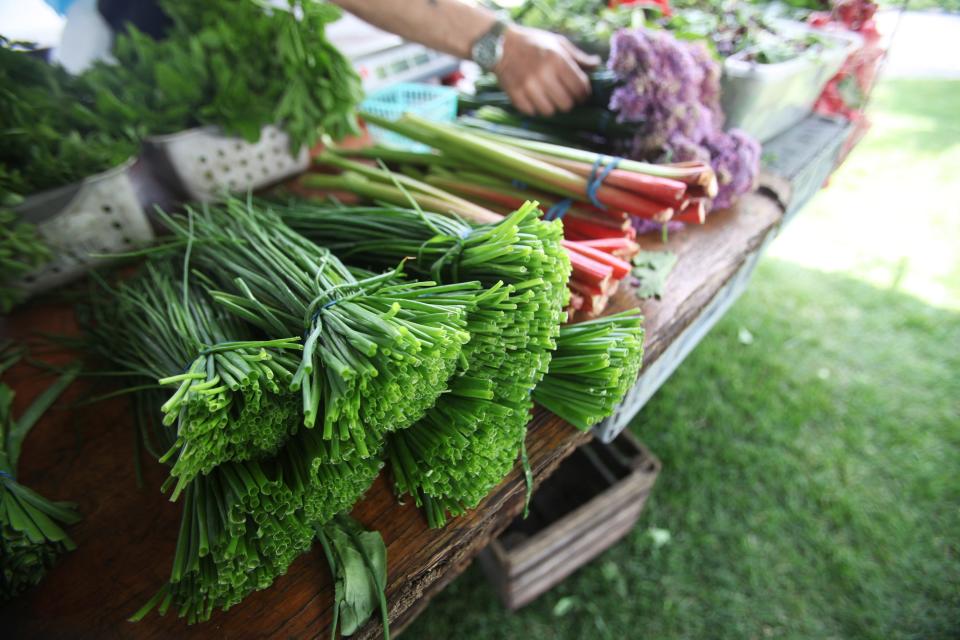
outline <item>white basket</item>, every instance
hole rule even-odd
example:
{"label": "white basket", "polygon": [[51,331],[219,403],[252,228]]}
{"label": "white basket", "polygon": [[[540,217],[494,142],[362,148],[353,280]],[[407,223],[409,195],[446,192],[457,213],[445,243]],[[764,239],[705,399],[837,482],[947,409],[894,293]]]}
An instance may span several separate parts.
{"label": "white basket", "polygon": [[165,182],[185,199],[197,201],[211,201],[221,199],[226,192],[244,192],[264,187],[306,170],[310,161],[307,147],[303,147],[295,157],[289,152],[289,136],[274,125],[262,128],[259,141],[251,143],[237,137],[227,136],[215,127],[198,128],[174,134],[148,139],[146,147],[152,164],[158,167]]}
{"label": "white basket", "polygon": [[795,21],[777,20],[778,29],[784,33],[801,35],[807,33],[816,34],[828,42],[827,46],[806,52],[793,59],[778,64],[762,64],[745,60],[752,50],[748,48],[724,60],[721,100],[727,127],[743,129],[763,143],[801,121],[812,111],[813,106],[826,84],[839,70],[850,53],[862,45],[862,38],[858,34],[842,29],[821,30],[812,28]]}
{"label": "white basket", "polygon": [[106,260],[90,255],[99,254],[123,253],[151,244],[154,238],[154,234],[130,177],[130,169],[135,162],[132,158],[124,164],[76,183],[30,196],[14,210],[25,221],[36,225],[40,235],[51,247],[53,259],[38,270],[22,277],[16,284],[30,296],[64,284],[79,277],[90,267],[105,264]]}

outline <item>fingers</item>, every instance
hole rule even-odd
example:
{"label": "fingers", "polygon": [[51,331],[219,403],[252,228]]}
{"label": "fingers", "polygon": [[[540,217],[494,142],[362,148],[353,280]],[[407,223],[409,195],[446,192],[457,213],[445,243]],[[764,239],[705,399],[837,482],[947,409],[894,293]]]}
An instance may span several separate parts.
{"label": "fingers", "polygon": [[574,101],[579,102],[586,98],[591,92],[591,87],[588,76],[571,60],[564,60],[562,65],[558,71],[558,80],[569,93],[573,97]]}
{"label": "fingers", "polygon": [[585,53],[565,38],[561,38],[561,45],[570,55],[581,69],[591,70],[599,66],[602,59],[598,56]]}
{"label": "fingers", "polygon": [[513,105],[522,113],[529,116],[533,116],[536,115],[536,110],[533,103],[529,100],[524,91],[508,91],[508,95]]}
{"label": "fingers", "polygon": [[533,102],[535,109],[537,115],[546,116],[552,116],[556,111],[556,107],[548,96],[546,88],[539,83],[531,85],[531,89],[527,93],[527,97]]}
{"label": "fingers", "polygon": [[552,82],[545,83],[544,90],[552,105],[556,111],[565,112],[570,110],[575,105],[575,94],[568,89],[564,84],[557,81],[560,79],[553,79]]}

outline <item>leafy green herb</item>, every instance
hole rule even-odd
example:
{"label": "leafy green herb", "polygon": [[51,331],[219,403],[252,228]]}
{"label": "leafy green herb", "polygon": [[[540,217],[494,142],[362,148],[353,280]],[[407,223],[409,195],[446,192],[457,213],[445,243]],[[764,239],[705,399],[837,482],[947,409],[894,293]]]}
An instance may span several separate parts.
{"label": "leafy green herb", "polygon": [[381,535],[374,531],[365,531],[355,520],[345,515],[340,515],[326,525],[317,528],[317,536],[321,543],[334,579],[335,599],[331,638],[336,639],[338,624],[341,635],[352,635],[366,622],[376,607],[380,608],[385,640],[389,640],[389,618],[385,594],[387,574],[387,550]]}
{"label": "leafy green herb", "polygon": [[151,135],[174,133],[195,126],[212,125],[255,142],[263,125],[278,124],[290,135],[292,152],[304,145],[312,146],[324,132],[338,138],[356,129],[353,112],[362,95],[360,80],[349,61],[327,40],[324,29],[341,15],[339,8],[326,2],[289,0],[287,10],[254,0],[208,0],[202,3],[161,0],[160,5],[173,21],[163,40],[155,40],[131,27],[117,38],[112,52],[117,63],[100,63],[83,76],[94,88],[97,111],[121,129],[135,131],[138,139]]}
{"label": "leafy green herb", "polygon": [[[304,426],[322,425],[323,439],[330,441],[335,459],[366,458],[376,453],[386,433],[404,429],[421,417],[445,388],[469,335],[466,331],[463,304],[447,304],[439,294],[448,292],[428,281],[411,284],[399,278],[397,269],[381,275],[358,279],[329,250],[317,246],[285,225],[271,210],[233,199],[223,208],[209,208],[194,215],[196,240],[192,260],[219,288],[210,293],[224,310],[265,332],[268,337],[303,334],[305,338],[300,363],[290,382],[290,390],[301,392]],[[168,227],[182,239],[192,235],[186,219],[168,219]]]}
{"label": "leafy green herb", "polygon": [[4,209],[0,204],[0,271],[3,275],[0,279],[0,314],[9,313],[13,307],[23,299],[25,292],[15,281],[47,263],[51,258],[50,248],[38,233],[34,225],[21,221],[12,210]]}
{"label": "leafy green herb", "polygon": [[95,108],[92,98],[92,92],[85,79],[72,76],[61,67],[48,64],[31,53],[27,43],[12,42],[0,36],[0,207],[15,205],[21,196],[71,183],[118,165],[128,159],[136,150],[137,142]]}
{"label": "leafy green herb", "polygon": [[637,297],[641,299],[653,297],[659,299],[662,294],[666,281],[676,262],[677,257],[674,253],[667,251],[658,252],[654,251],[641,251],[633,260],[634,267],[631,274],[639,281],[636,290]]}

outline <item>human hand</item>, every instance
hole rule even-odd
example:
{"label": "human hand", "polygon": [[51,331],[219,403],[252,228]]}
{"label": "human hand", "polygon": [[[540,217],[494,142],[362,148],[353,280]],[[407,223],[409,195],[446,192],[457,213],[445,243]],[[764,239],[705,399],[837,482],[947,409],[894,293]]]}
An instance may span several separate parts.
{"label": "human hand", "polygon": [[600,57],[586,54],[560,35],[537,29],[511,25],[505,31],[501,58],[494,70],[502,87],[518,110],[528,115],[550,116],[559,111],[567,111],[590,94],[590,83],[585,71],[600,65]]}

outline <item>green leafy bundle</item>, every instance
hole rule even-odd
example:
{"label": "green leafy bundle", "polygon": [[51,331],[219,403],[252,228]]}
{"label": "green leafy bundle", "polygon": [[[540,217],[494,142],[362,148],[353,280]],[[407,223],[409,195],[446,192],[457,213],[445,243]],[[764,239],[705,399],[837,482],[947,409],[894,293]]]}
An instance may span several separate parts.
{"label": "green leafy bundle", "polygon": [[28,51],[26,43],[13,43],[0,36],[0,207],[15,205],[22,196],[72,183],[121,164],[137,151],[137,142],[105,114],[97,110],[93,103],[93,93],[85,79],[72,76],[61,67],[48,64]]}
{"label": "green leafy bundle", "polygon": [[476,279],[488,287],[488,294],[466,318],[471,337],[454,379],[458,380],[415,427],[389,437],[387,449],[398,492],[412,494],[417,504],[425,507],[431,526],[442,526],[448,512],[457,516],[478,503],[513,467],[524,438],[531,403],[528,395],[547,370],[566,302],[570,264],[561,244],[562,226],[540,220],[536,205],[531,202],[499,223],[474,227],[462,221],[435,214],[396,208],[334,208],[298,203],[279,210],[286,221],[312,239],[334,250],[345,261],[381,269],[408,255],[407,271],[447,282]]}
{"label": "green leafy bundle", "polygon": [[[80,520],[73,504],[48,500],[17,481],[17,467],[23,441],[40,417],[69,385],[79,372],[79,368],[71,368],[41,394],[18,420],[13,419],[12,410],[14,391],[0,382],[0,600],[8,599],[39,583],[61,554],[77,547],[62,529],[63,525],[72,524]],[[0,374],[12,366],[21,356],[5,345],[0,348]]]}
{"label": "green leafy bundle", "polygon": [[326,462],[332,458],[328,444],[316,430],[303,430],[289,444],[281,455],[287,455],[287,467],[308,480],[304,484],[303,503],[305,518],[313,525],[323,524],[331,520],[335,515],[350,509],[369,488],[383,467],[383,462],[380,455],[362,459],[346,460],[339,462]]}
{"label": "green leafy bundle", "polygon": [[36,226],[19,220],[14,212],[0,206],[0,271],[3,275],[0,279],[0,314],[9,313],[13,307],[23,299],[24,291],[16,284],[16,280],[47,263],[51,258],[50,248],[38,234]]}
{"label": "green leafy bundle", "polygon": [[548,373],[534,390],[533,400],[580,429],[586,430],[612,413],[635,383],[642,363],[644,334],[642,317],[637,310],[620,313],[562,327]]}
{"label": "green leafy bundle", "polygon": [[173,22],[162,40],[155,40],[132,27],[117,37],[112,53],[117,63],[100,63],[83,75],[94,89],[98,113],[114,120],[117,127],[136,131],[137,137],[173,133],[196,126],[217,125],[227,133],[256,141],[263,126],[276,123],[290,135],[292,151],[315,144],[323,132],[338,138],[356,129],[353,110],[362,97],[360,80],[349,61],[326,39],[325,28],[342,14],[336,6],[323,2],[290,0],[288,10],[253,0],[208,0],[202,3],[161,0],[160,5]]}
{"label": "green leafy bundle", "polygon": [[[301,430],[289,439],[278,453],[255,460],[220,464],[206,474],[197,475],[186,486],[176,550],[169,580],[130,620],[139,621],[155,608],[162,616],[171,608],[190,623],[207,620],[215,608],[228,609],[254,591],[269,587],[276,577],[285,573],[294,559],[310,548],[316,528],[327,523],[337,514],[350,508],[367,490],[382,466],[380,457],[329,464],[328,445],[315,430]],[[156,422],[164,397],[156,390],[146,390],[137,395],[139,412],[147,421]],[[299,423],[299,404],[294,395],[283,396],[293,413],[288,422],[294,427]],[[160,430],[160,441],[173,434]]]}
{"label": "green leafy bundle", "polygon": [[252,341],[252,329],[217,306],[201,286],[183,283],[169,262],[147,263],[141,275],[119,286],[112,296],[94,296],[92,331],[104,357],[124,370],[149,382],[175,389],[161,407],[163,425],[171,430],[170,444],[159,460],[170,463],[174,500],[195,476],[208,473],[222,462],[247,460],[276,452],[298,424],[296,403],[287,400],[288,388],[300,361],[288,352],[302,349],[298,338]]}
{"label": "green leafy bundle", "polygon": [[469,335],[465,330],[464,309],[461,304],[445,304],[437,297],[427,301],[433,282],[418,283],[414,291],[393,272],[358,280],[334,255],[290,229],[275,214],[262,207],[232,199],[222,208],[208,208],[194,215],[192,226],[183,218],[168,219],[168,225],[177,236],[197,239],[192,260],[222,288],[210,294],[229,312],[257,326],[270,337],[302,332],[305,336],[301,361],[291,381],[291,390],[301,391],[304,425],[311,429],[319,419],[324,440],[330,440],[332,460],[369,457],[378,450],[386,433],[403,429],[419,419],[445,388]]}
{"label": "green leafy bundle", "polygon": [[288,460],[282,456],[275,461],[227,463],[219,466],[207,475],[197,476],[186,488],[180,530],[170,580],[131,620],[139,620],[156,606],[162,616],[172,605],[190,623],[209,619],[214,608],[228,609],[253,591],[270,586],[275,578],[285,572],[293,560],[310,547],[315,533],[302,512],[303,478],[294,474],[283,464]]}

